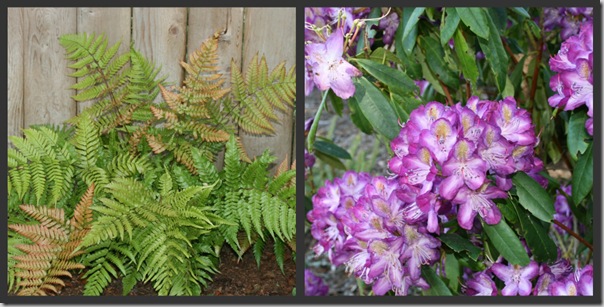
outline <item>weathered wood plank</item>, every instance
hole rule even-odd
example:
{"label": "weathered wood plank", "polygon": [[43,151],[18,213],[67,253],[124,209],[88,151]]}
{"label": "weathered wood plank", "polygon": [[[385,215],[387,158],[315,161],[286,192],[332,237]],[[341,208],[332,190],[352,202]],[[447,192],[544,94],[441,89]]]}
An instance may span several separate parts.
{"label": "weathered wood plank", "polygon": [[14,135],[22,135],[21,130],[23,126],[23,56],[24,52],[23,43],[23,13],[21,8],[8,8],[8,82],[7,88],[8,92],[7,109],[7,123],[8,127],[7,132],[9,136]]}
{"label": "weathered wood plank", "polygon": [[23,8],[24,30],[24,107],[24,126],[27,127],[33,124],[54,123],[60,123],[70,118],[76,114],[76,103],[70,98],[75,92],[69,87],[76,81],[68,75],[71,70],[67,67],[68,62],[65,58],[65,52],[59,43],[58,38],[64,34],[76,33],[76,8]]}
{"label": "weathered wood plank", "polygon": [[[190,8],[188,22],[188,34],[187,55],[200,47],[202,42],[211,37],[215,32],[219,31],[222,33],[219,39],[218,51],[219,59],[218,67],[221,67],[221,72],[227,80],[230,80],[230,71],[231,59],[235,60],[235,65],[241,66],[241,54],[243,35],[243,8]],[[220,153],[216,159],[215,164],[218,168],[222,168],[223,160],[223,153]],[[226,82],[230,86],[229,81]]]}
{"label": "weathered wood plank", "polygon": [[[77,10],[77,33],[84,33],[100,35],[104,34],[108,41],[110,47],[121,40],[121,44],[117,55],[128,51],[130,47],[131,37],[131,8],[94,8],[84,7]],[[87,102],[77,103],[77,112],[78,114],[94,102]]]}
{"label": "weathered wood plank", "polygon": [[[248,8],[245,13],[243,52],[243,68],[247,67],[250,61],[257,53],[265,55],[270,70],[282,61],[286,61],[288,67],[295,65],[295,46],[296,42],[295,27],[295,8]],[[294,120],[293,111],[281,112],[278,116],[279,123],[275,123],[276,134],[272,136],[256,136],[241,132],[241,137],[245,147],[251,157],[261,154],[267,148],[282,161],[286,156],[291,164],[291,156],[294,131]]]}
{"label": "weathered wood plank", "polygon": [[219,31],[222,33],[219,40],[218,52],[219,56],[219,67],[225,69],[221,72],[230,80],[230,69],[231,59],[235,59],[236,65],[241,65],[241,54],[243,34],[243,8],[189,8],[189,26],[187,50],[187,54],[198,49],[203,41],[212,36],[215,32]]}
{"label": "weathered wood plank", "polygon": [[[156,67],[161,67],[160,76],[167,76],[166,83],[178,85],[182,80],[182,70],[180,63],[184,58],[186,50],[187,12],[187,8],[133,8],[133,38],[135,46],[141,53],[156,65]],[[157,100],[162,98],[158,96]]]}

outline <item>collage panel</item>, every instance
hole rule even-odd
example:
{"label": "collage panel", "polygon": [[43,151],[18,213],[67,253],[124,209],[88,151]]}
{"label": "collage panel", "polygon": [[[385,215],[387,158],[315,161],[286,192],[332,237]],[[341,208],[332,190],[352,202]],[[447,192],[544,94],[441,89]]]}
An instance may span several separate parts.
{"label": "collage panel", "polygon": [[[8,168],[7,177],[8,295],[13,303],[23,296],[294,296],[296,281],[296,183],[294,136],[296,91],[295,8],[128,8],[12,8],[8,8]],[[275,40],[284,44],[278,49],[272,48]]]}
{"label": "collage panel", "polygon": [[594,104],[594,75],[598,76],[599,55],[594,50],[594,32],[599,34],[598,8],[590,7],[306,7],[304,12],[305,142],[305,296],[591,296],[576,302],[593,302],[594,282],[600,286],[598,241],[599,195],[594,186],[594,157],[600,156],[600,122]]}

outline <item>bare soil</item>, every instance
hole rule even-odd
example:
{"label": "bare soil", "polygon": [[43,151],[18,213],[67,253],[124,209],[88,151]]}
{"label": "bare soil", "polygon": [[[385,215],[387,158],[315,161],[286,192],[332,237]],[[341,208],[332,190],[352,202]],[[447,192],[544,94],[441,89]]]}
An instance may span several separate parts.
{"label": "bare soil", "polygon": [[[273,251],[273,246],[272,242],[266,245],[259,268],[252,252],[246,252],[240,261],[237,256],[230,248],[226,247],[221,251],[221,262],[219,267],[220,273],[214,276],[213,280],[203,291],[201,295],[212,296],[291,296],[295,285],[296,266],[293,260],[291,251],[287,249],[285,254],[284,273],[282,273],[276,261]],[[57,296],[81,296],[86,282],[82,277],[83,273],[74,273],[72,278],[64,281],[66,285]],[[157,296],[157,292],[153,288],[152,284],[139,282],[128,295],[133,296]],[[108,285],[102,296],[122,296],[122,284],[121,279],[117,279]]]}

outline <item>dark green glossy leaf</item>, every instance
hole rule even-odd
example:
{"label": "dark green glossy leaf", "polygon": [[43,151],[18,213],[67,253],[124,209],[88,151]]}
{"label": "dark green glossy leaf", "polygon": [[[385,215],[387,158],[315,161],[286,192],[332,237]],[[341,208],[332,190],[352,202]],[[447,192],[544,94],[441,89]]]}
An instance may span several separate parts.
{"label": "dark green glossy leaf", "polygon": [[455,8],[445,8],[446,16],[443,22],[440,26],[440,41],[442,46],[445,46],[455,33],[455,32],[458,27],[460,20],[460,18]]}
{"label": "dark green glossy leaf", "polygon": [[456,54],[459,59],[461,68],[465,78],[471,82],[473,88],[475,88],[478,76],[478,68],[476,64],[476,58],[474,52],[469,47],[463,34],[461,30],[458,29],[455,34],[454,45]]}
{"label": "dark green glossy leaf", "polygon": [[472,244],[469,240],[462,237],[456,234],[452,233],[445,233],[447,234],[442,234],[438,237],[444,244],[448,246],[456,252],[460,252],[465,251],[471,259],[476,260],[481,252],[480,248],[479,248]]}
{"label": "dark green glossy leaf", "polygon": [[444,58],[445,58],[444,50],[437,40],[428,36],[422,36],[420,39],[420,45],[424,52],[427,63],[430,69],[434,74],[435,77],[446,85],[453,89],[457,89],[459,86],[459,79],[458,75],[449,70]]}
{"label": "dark green glossy leaf", "polygon": [[569,152],[572,158],[575,160],[578,158],[577,153],[584,153],[587,148],[589,144],[585,140],[589,138],[588,134],[585,127],[585,123],[588,118],[587,114],[583,111],[579,111],[572,114],[569,121],[568,126],[567,143]]}
{"label": "dark green glossy leaf", "polygon": [[413,18],[414,13],[418,8],[403,8],[403,12],[397,33],[396,37],[397,43],[401,48],[403,52],[407,55],[411,54],[415,45],[418,31],[417,26],[418,18]]}
{"label": "dark green glossy leaf", "polygon": [[483,228],[492,244],[509,263],[523,266],[527,266],[530,260],[526,251],[515,232],[510,227],[503,218],[497,225],[489,225],[483,222]]}
{"label": "dark green glossy leaf", "polygon": [[314,144],[314,149],[320,152],[333,157],[343,159],[351,159],[350,155],[346,150],[335,144],[334,143],[321,140],[317,140]]}
{"label": "dark green glossy leaf", "polygon": [[447,254],[445,260],[445,270],[448,281],[449,288],[457,291],[459,285],[460,269],[459,262],[454,254]]}
{"label": "dark green glossy leaf", "polygon": [[[385,136],[390,140],[396,137],[399,133],[400,127],[399,128],[395,113],[392,107],[381,92],[370,82],[364,77],[362,77],[355,80],[355,86],[357,90],[354,96],[362,113],[376,131]],[[359,92],[359,88],[365,89]]]}
{"label": "dark green glossy leaf", "polygon": [[551,263],[557,259],[557,249],[556,245],[550,237],[549,238],[548,232],[538,220],[531,215],[525,210],[516,205],[513,206],[516,211],[521,225],[521,234],[525,239],[528,246],[533,254],[535,261]]}
{"label": "dark green glossy leaf", "polygon": [[489,40],[489,28],[485,12],[483,8],[472,7],[470,8],[464,8],[458,7],[456,9],[459,16],[462,22],[473,32],[478,36],[486,40]]}
{"label": "dark green glossy leaf", "polygon": [[422,101],[414,97],[409,95],[405,96],[401,96],[396,94],[392,94],[393,105],[397,114],[397,117],[400,121],[402,123],[406,122],[409,118],[410,113],[414,110],[420,105],[422,104]]}
{"label": "dark green glossy leaf", "polygon": [[422,269],[422,276],[431,287],[423,293],[428,296],[453,296],[450,290],[443,281],[434,271],[431,267],[427,266],[422,266],[421,271]]}
{"label": "dark green glossy leaf", "polygon": [[530,18],[530,16],[526,9],[525,9],[521,7],[513,7],[509,9],[516,13],[526,18]]}
{"label": "dark green glossy leaf", "polygon": [[493,21],[497,28],[500,33],[503,30],[507,27],[507,13],[505,8],[487,8],[486,11]]}
{"label": "dark green glossy leaf", "polygon": [[392,62],[394,63],[403,65],[403,61],[396,55],[390,51],[381,47],[374,49],[369,57],[370,59],[379,63],[385,63]]}
{"label": "dark green glossy leaf", "polygon": [[498,31],[495,25],[487,14],[486,19],[488,21],[486,29],[490,32],[490,38],[487,40],[479,37],[479,43],[482,50],[483,51],[491,69],[495,76],[497,87],[500,92],[504,90],[506,82],[509,59],[504,48]]}
{"label": "dark green glossy leaf", "polygon": [[521,85],[524,78],[523,77],[523,70],[525,60],[526,61],[527,57],[526,55],[522,57],[522,58],[516,65],[510,76],[510,78],[514,87],[515,92],[519,92],[521,89]]}
{"label": "dark green glossy leaf", "polygon": [[[349,98],[348,103],[351,112],[350,116],[352,121],[363,133],[368,134],[373,134],[373,129],[371,125],[367,119],[362,113],[359,106],[358,102],[354,96]],[[356,91],[364,91],[364,89],[357,88]]]}
{"label": "dark green glossy leaf", "polygon": [[553,199],[549,193],[537,182],[532,178],[523,172],[518,172],[512,176],[513,183],[516,188],[520,204],[534,216],[546,222],[551,222],[552,219],[555,212]]}
{"label": "dark green glossy leaf", "polygon": [[332,91],[329,91],[328,94],[329,101],[330,100],[335,112],[340,116],[342,116],[342,112],[344,107],[344,103],[343,100]]}
{"label": "dark green glossy leaf", "polygon": [[590,144],[586,150],[584,154],[580,155],[573,171],[572,184],[572,197],[575,204],[579,204],[591,191],[593,186],[593,161],[592,148],[593,144]]}
{"label": "dark green glossy leaf", "polygon": [[541,30],[537,24],[532,20],[530,19],[526,19],[525,21],[525,25],[527,29],[531,32],[536,39],[540,39],[541,37]]}
{"label": "dark green glossy leaf", "polygon": [[[403,43],[402,36],[403,28],[403,24],[401,20],[395,34],[395,45],[396,55],[400,60],[401,64],[401,68],[407,73],[407,75],[413,79],[417,79],[421,78],[421,64],[414,55],[412,51],[407,54],[405,47],[410,43],[406,41]],[[417,37],[413,37],[412,44],[413,44],[410,49],[413,50],[413,46],[415,45],[415,38]],[[417,27],[414,34],[417,35]],[[411,36],[406,39],[410,40]]]}
{"label": "dark green glossy leaf", "polygon": [[404,72],[376,62],[371,60],[363,59],[354,59],[358,64],[371,75],[381,82],[388,86],[393,91],[399,93],[411,93],[417,90],[417,86],[413,80],[407,76]]}
{"label": "dark green glossy leaf", "polygon": [[[404,41],[410,37],[412,30],[417,28],[417,24],[419,20],[419,18],[423,13],[426,9],[422,7],[416,7],[418,8],[413,8],[411,12],[407,18],[405,18],[404,22],[404,26],[403,30],[402,39]],[[403,9],[408,11],[408,8]],[[406,13],[406,11],[404,15],[408,14]],[[408,50],[409,52],[412,50]]]}
{"label": "dark green glossy leaf", "polygon": [[347,170],[344,164],[337,158],[327,155],[317,151],[316,153],[315,151],[315,156],[322,161],[326,163],[334,168],[343,170]]}

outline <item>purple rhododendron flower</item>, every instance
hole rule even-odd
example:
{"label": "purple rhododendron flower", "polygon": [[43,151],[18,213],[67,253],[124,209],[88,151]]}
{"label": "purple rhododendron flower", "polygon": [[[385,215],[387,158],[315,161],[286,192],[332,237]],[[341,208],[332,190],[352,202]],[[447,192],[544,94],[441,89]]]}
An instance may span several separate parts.
{"label": "purple rhododendron flower", "polygon": [[495,283],[490,276],[489,270],[475,273],[472,278],[467,281],[464,289],[466,294],[472,296],[497,296],[498,290]]}
{"label": "purple rhododendron flower", "polygon": [[306,45],[304,53],[308,54],[307,59],[308,67],[310,68],[314,83],[322,91],[332,89],[336,95],[344,99],[350,98],[355,93],[355,88],[351,77],[357,77],[362,74],[358,69],[346,61],[342,58],[344,39],[343,34],[341,29],[336,29],[327,39],[326,43],[314,43]]}
{"label": "purple rhododendron flower", "polygon": [[[512,97],[507,97],[502,102],[481,100],[472,96],[464,107],[459,103],[452,107],[446,106],[438,102],[430,102],[419,107],[410,113],[408,122],[401,124],[401,130],[398,136],[392,140],[391,145],[394,155],[387,164],[389,168],[400,182],[415,189],[416,202],[410,201],[403,208],[405,220],[412,224],[427,222],[427,231],[439,234],[439,220],[450,214],[458,216],[458,222],[462,228],[470,230],[474,225],[474,219],[477,214],[488,224],[497,224],[501,218],[501,214],[491,199],[507,197],[506,193],[512,186],[511,174],[521,170],[545,185],[548,181],[538,173],[543,169],[543,163],[535,157],[533,149],[538,141],[528,112],[517,107],[516,102]],[[486,181],[487,175],[492,175],[495,179]],[[460,206],[454,208],[451,203]]]}
{"label": "purple rhododendron flower", "polygon": [[509,264],[507,266],[500,263],[496,263],[491,266],[491,269],[494,274],[505,283],[505,287],[501,291],[502,295],[507,296],[514,296],[518,295],[523,296],[527,296],[531,293],[532,287],[531,279],[532,279],[538,275],[539,267],[537,263],[531,260],[531,261],[527,266],[523,267],[516,265]]}
{"label": "purple rhododendron flower", "polygon": [[305,282],[305,296],[325,296],[328,294],[329,288],[320,277],[316,276],[311,270],[305,268],[304,272]]}
{"label": "purple rhododendron flower", "polygon": [[[572,212],[569,206],[568,201],[565,195],[558,190],[556,193],[556,196],[554,206],[555,210],[554,219],[560,222],[566,226],[572,229],[573,225],[573,217]],[[572,190],[572,185],[561,185],[560,189],[564,191],[567,195],[571,196]],[[559,233],[563,233],[564,231],[563,229],[556,225],[553,226]]]}
{"label": "purple rhododendron flower", "polygon": [[555,56],[551,58],[549,63],[551,70],[558,73],[550,79],[550,88],[555,91],[554,95],[548,98],[549,106],[565,108],[564,110],[573,110],[583,105],[587,106],[589,119],[587,120],[585,125],[588,132],[593,135],[593,29],[593,23],[590,21],[582,24],[578,34],[569,37],[566,41],[562,43],[561,48]]}
{"label": "purple rhododendron flower", "polygon": [[474,219],[478,213],[486,223],[493,225],[498,223],[501,219],[501,214],[498,208],[492,199],[501,198],[506,198],[507,194],[496,186],[489,185],[488,182],[478,189],[476,190],[472,190],[467,187],[462,188],[452,202],[460,204],[458,215],[458,222],[461,227],[468,230],[472,228]]}
{"label": "purple rhododendron flower", "polygon": [[392,12],[387,16],[385,18],[381,19],[379,23],[378,28],[383,30],[383,43],[390,46],[393,42],[394,35],[398,27],[399,23],[399,18],[396,12]]}
{"label": "purple rhododendron flower", "polygon": [[[311,224],[311,234],[318,241],[313,249],[316,254],[325,253],[334,265],[345,264],[348,271],[372,286],[375,295],[382,295],[392,290],[397,295],[406,295],[411,287],[429,288],[429,286],[421,277],[421,266],[434,264],[440,257],[440,241],[428,233],[422,225],[410,225],[405,215],[405,208],[415,205],[418,188],[393,178],[373,177],[366,173],[359,173],[348,171],[340,178],[336,178],[331,182],[327,181],[313,197],[313,209],[306,215]],[[412,193],[401,193],[407,191]]]}

